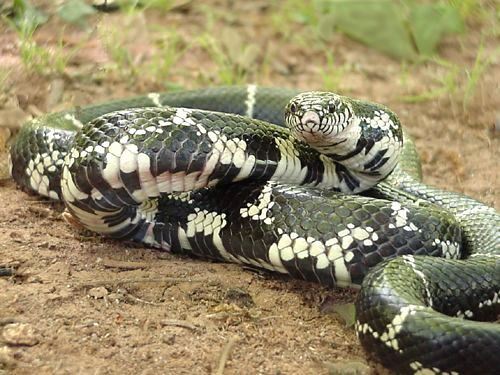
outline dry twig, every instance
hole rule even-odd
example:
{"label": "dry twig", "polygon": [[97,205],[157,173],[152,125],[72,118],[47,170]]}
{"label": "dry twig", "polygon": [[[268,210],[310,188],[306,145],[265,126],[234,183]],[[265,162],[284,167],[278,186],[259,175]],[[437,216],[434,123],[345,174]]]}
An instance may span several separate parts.
{"label": "dry twig", "polygon": [[198,327],[186,321],[180,320],[170,319],[168,319],[160,321],[161,326],[173,326],[190,329],[190,330],[195,331],[199,328]]}
{"label": "dry twig", "polygon": [[165,277],[161,278],[127,278],[112,280],[98,280],[86,282],[79,283],[74,286],[81,288],[114,285],[128,284],[147,283],[164,283],[199,282],[206,282],[206,280],[198,279],[194,279],[174,277]]}
{"label": "dry twig", "polygon": [[106,258],[100,261],[100,262],[104,267],[111,268],[116,268],[124,270],[133,270],[147,268],[151,266],[152,265],[144,262],[123,261]]}
{"label": "dry twig", "polygon": [[216,371],[215,370],[214,375],[223,375],[224,369],[228,359],[234,346],[238,340],[239,339],[237,336],[233,336],[228,340],[223,349],[221,353]]}

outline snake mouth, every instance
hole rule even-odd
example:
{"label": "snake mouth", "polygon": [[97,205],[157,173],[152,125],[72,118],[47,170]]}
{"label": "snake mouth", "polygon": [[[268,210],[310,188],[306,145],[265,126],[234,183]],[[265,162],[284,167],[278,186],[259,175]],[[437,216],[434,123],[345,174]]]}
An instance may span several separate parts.
{"label": "snake mouth", "polygon": [[323,138],[323,134],[321,130],[321,118],[317,112],[311,111],[306,111],[303,115],[299,117],[297,122],[295,128],[298,138],[299,138],[308,143],[315,144]]}
{"label": "snake mouth", "polygon": [[321,123],[321,119],[318,113],[313,111],[307,111],[302,115],[300,119],[300,123],[304,129],[310,129],[311,132],[319,130],[320,125]]}

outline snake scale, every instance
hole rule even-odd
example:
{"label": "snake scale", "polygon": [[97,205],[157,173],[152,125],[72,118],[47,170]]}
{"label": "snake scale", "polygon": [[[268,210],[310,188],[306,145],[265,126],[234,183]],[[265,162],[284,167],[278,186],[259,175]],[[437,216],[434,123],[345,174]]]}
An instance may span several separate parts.
{"label": "snake scale", "polygon": [[396,115],[384,106],[329,93],[300,93],[296,90],[250,86],[224,87],[141,96],[47,115],[25,124],[11,147],[12,176],[21,187],[51,198],[63,200],[70,214],[86,228],[114,238],[129,239],[169,251],[218,260],[241,263],[332,286],[361,287],[356,303],[356,332],[364,348],[374,358],[396,373],[438,374],[500,374],[500,325],[486,321],[496,320],[500,311],[500,243],[498,234],[500,215],[492,208],[467,197],[421,184],[418,157],[411,140],[404,134]]}

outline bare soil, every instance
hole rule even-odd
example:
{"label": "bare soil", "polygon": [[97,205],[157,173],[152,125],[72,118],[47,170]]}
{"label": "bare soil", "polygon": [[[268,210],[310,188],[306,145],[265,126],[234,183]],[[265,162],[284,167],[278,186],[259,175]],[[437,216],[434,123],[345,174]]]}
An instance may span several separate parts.
{"label": "bare soil", "polygon": [[[0,185],[0,267],[11,267],[11,275],[0,276],[0,373],[26,374],[191,373],[215,373],[221,364],[225,365],[224,374],[276,374],[377,373],[385,371],[371,363],[357,341],[353,329],[332,311],[334,306],[354,301],[355,292],[344,290],[328,290],[317,285],[239,267],[174,256],[170,254],[79,232],[62,219],[63,205],[23,193],[6,178]],[[432,63],[411,67],[406,75],[400,63],[337,34],[330,42],[338,63],[351,67],[341,76],[339,92],[384,103],[396,111],[416,142],[422,158],[425,181],[430,184],[469,195],[499,209],[500,203],[498,188],[499,134],[494,125],[498,118],[498,85],[500,74],[497,59],[482,75],[470,105],[464,111],[458,95],[446,95],[421,103],[405,103],[401,96],[428,90],[445,72]],[[26,117],[42,112],[159,90],[164,83],[141,78],[130,81],[113,73],[95,79],[100,68],[111,60],[98,32],[90,36],[78,28],[67,27],[62,35],[66,45],[80,44],[63,77],[39,76],[22,67],[16,33],[0,24],[0,64],[11,72],[0,94],[1,137],[7,138],[6,126],[14,128]],[[248,80],[264,85],[298,87],[304,89],[321,89],[320,71],[326,62],[322,54],[282,39],[267,23],[265,1],[253,6],[243,3],[212,1],[214,7],[231,15],[217,20],[216,26],[241,34],[242,38],[268,51],[273,60],[263,75],[249,74]],[[176,30],[188,41],[193,40],[203,27],[203,15],[195,5],[165,14],[152,11],[137,16],[144,25],[154,22]],[[215,67],[200,48],[182,57],[171,73],[173,83],[193,88],[202,86],[198,74],[203,70],[208,84],[216,82]],[[447,39],[440,48],[441,56],[464,68],[473,66],[480,37],[479,26],[472,25],[466,35]],[[153,49],[154,32],[123,25],[127,38],[122,42],[140,60]],[[62,26],[54,19],[37,33],[38,41],[48,46],[56,46]],[[123,15],[110,13],[95,21],[95,25],[122,23]],[[485,53],[494,51],[497,40],[485,38]],[[229,349],[227,361],[220,356]],[[5,173],[5,149],[2,158]]]}

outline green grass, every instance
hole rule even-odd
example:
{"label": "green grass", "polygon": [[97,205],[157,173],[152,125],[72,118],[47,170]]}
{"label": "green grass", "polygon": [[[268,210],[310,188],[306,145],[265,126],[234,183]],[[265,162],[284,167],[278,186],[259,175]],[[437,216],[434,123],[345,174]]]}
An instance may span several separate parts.
{"label": "green grass", "polygon": [[485,56],[483,42],[481,42],[478,48],[474,64],[470,70],[466,69],[465,73],[467,77],[463,90],[463,97],[462,102],[464,111],[469,107],[470,101],[474,96],[476,92],[478,84],[481,78],[485,72],[494,60],[494,58],[500,50],[498,47],[491,56]]}
{"label": "green grass", "polygon": [[30,27],[26,24],[22,24],[18,30],[20,57],[23,64],[27,70],[43,76],[61,75],[65,72],[68,62],[76,51],[76,48],[70,51],[65,48],[61,37],[55,47],[46,47],[37,43],[34,38],[34,29]]}
{"label": "green grass", "polygon": [[200,79],[201,83],[216,83],[225,85],[240,84],[247,82],[249,78],[259,74],[262,70],[262,65],[261,60],[265,60],[265,53],[261,53],[262,47],[255,43],[242,37],[240,33],[229,27],[220,27],[220,23],[225,24],[222,20],[223,15],[208,8],[204,8],[205,22],[205,32],[198,37],[196,43],[208,56],[215,66],[215,78],[210,77],[212,72],[203,70],[209,65],[204,65],[201,69]]}
{"label": "green grass", "polygon": [[[190,43],[172,27],[149,24],[145,10],[157,12],[169,12],[178,2],[171,0],[121,0],[120,26],[107,26],[106,18],[97,30],[111,61],[104,69],[104,79],[116,77],[135,85],[139,80],[172,86],[173,78],[182,75],[193,77],[193,72],[182,71],[179,62],[190,53],[199,58],[200,49],[207,59],[197,68],[198,84],[241,84],[249,81],[272,80],[277,73],[271,62],[282,58],[281,51],[307,49],[307,56],[313,56],[323,90],[339,91],[349,66],[339,63],[332,46],[336,34],[341,33],[380,51],[380,40],[371,38],[372,28],[385,20],[375,17],[365,18],[361,24],[344,15],[368,11],[354,1],[330,0],[312,0],[308,2],[293,0],[272,1],[265,16],[271,27],[261,34],[276,40],[277,49],[267,50],[267,44],[254,43],[251,37],[242,36],[234,25],[241,17],[218,7],[200,5],[197,9],[205,18],[197,30],[197,35]],[[396,14],[409,33],[415,33],[410,47],[417,56],[416,60],[403,60],[399,77],[402,88],[408,85],[411,71],[426,63],[437,70],[431,88],[426,91],[403,97],[404,102],[420,102],[446,96],[462,102],[464,109],[469,106],[481,80],[497,53],[488,55],[482,45],[479,46],[474,64],[466,68],[445,60],[432,52],[446,30],[460,30],[461,20],[465,23],[470,19],[484,21],[487,16],[498,19],[498,14],[491,16],[491,4],[488,9],[482,5],[488,2],[477,0],[440,0],[433,2],[414,0],[382,0],[368,3],[375,14],[388,14],[387,9],[380,6],[390,3],[393,10],[406,10]],[[28,71],[45,76],[62,75],[66,70],[68,62],[78,48],[68,49],[61,39],[56,45],[44,46],[36,42],[34,35],[38,27],[49,19],[47,12],[65,22],[80,24],[93,15],[81,0],[65,0],[61,4],[66,6],[53,6],[42,11],[34,7],[26,0],[15,0],[17,15],[8,21],[18,34],[21,61]],[[136,56],[127,47],[132,39],[130,33],[138,27],[145,27],[151,40],[151,49],[144,56]],[[448,15],[440,29],[426,30],[426,24],[421,22],[423,17],[436,11],[435,5]],[[483,35],[491,37],[496,32],[490,27],[483,27]],[[80,4],[80,8],[68,7],[72,4]],[[400,46],[401,39],[392,46]],[[394,39],[400,34],[393,31]],[[131,21],[141,18],[141,23]]]}
{"label": "green grass", "polygon": [[[447,97],[456,102],[461,103],[464,112],[467,110],[477,92],[478,85],[487,70],[494,60],[500,50],[499,48],[489,55],[485,54],[483,42],[481,42],[478,47],[473,65],[469,67],[464,67],[460,64],[456,64],[450,61],[439,58],[433,58],[424,62],[436,67],[435,80],[434,87],[426,91],[413,95],[402,96],[402,100],[411,103],[417,103],[437,99],[441,97]],[[410,73],[408,67],[402,67],[401,82],[404,87],[407,78]]]}
{"label": "green grass", "polygon": [[[284,1],[274,1],[272,11],[270,15],[270,24],[277,34],[282,36],[285,41],[290,42],[298,42],[302,45],[305,45],[307,40],[314,43],[320,39],[319,15],[315,1],[289,0]],[[304,27],[308,31],[305,33],[301,32],[297,32],[297,25]]]}
{"label": "green grass", "polygon": [[6,69],[8,68],[1,67],[0,70],[0,93],[7,93],[8,91],[8,85],[9,77],[11,73],[11,69]]}
{"label": "green grass", "polygon": [[[124,46],[127,35],[127,31],[128,27],[118,28],[117,26],[111,25],[101,24],[98,29],[99,36],[112,63],[105,65],[104,70],[105,74],[109,75],[116,74],[119,79],[125,79],[130,83],[134,83],[139,73],[138,67],[134,60],[134,57],[128,48]],[[123,23],[127,26],[127,20]]]}
{"label": "green grass", "polygon": [[[437,69],[434,80],[435,80],[434,87],[426,91],[413,95],[406,95],[401,98],[404,102],[413,103],[417,103],[436,99],[444,95],[453,96],[458,91],[460,84],[460,78],[461,68],[457,65],[444,59],[437,58],[425,59],[430,64],[434,64]],[[403,71],[403,75],[407,76],[410,72],[405,68]]]}
{"label": "green grass", "polygon": [[26,1],[16,0],[13,5],[14,15],[13,19],[2,15],[2,20],[12,29],[17,33],[19,44],[19,55],[22,63],[28,72],[44,76],[59,76],[65,73],[69,61],[81,46],[68,49],[63,43],[64,27],[60,33],[60,37],[57,44],[48,46],[41,45],[35,39],[35,34],[40,25],[46,22],[49,17]]}
{"label": "green grass", "polygon": [[162,82],[166,86],[171,87],[171,83],[170,80],[172,72],[175,69],[178,62],[189,49],[191,46],[186,44],[185,40],[175,31],[166,31],[162,30],[157,36],[153,55],[150,61],[147,62],[142,70],[147,72],[151,79]]}
{"label": "green grass", "polygon": [[216,67],[217,81],[222,84],[225,85],[237,84],[245,82],[247,73],[242,66],[240,66],[218,41],[218,40],[207,33],[198,38],[198,42],[201,47],[208,55],[211,60],[215,63]]}
{"label": "green grass", "polygon": [[472,18],[479,16],[483,13],[484,7],[481,1],[477,0],[447,0],[449,5],[457,10],[464,21],[466,21]]}
{"label": "green grass", "polygon": [[199,85],[214,84],[230,85],[246,83],[251,78],[259,75],[262,71],[262,64],[259,60],[265,60],[265,53],[260,53],[264,48],[243,37],[230,26],[236,20],[233,14],[214,7],[205,6],[201,6],[200,9],[204,17],[204,23],[203,30],[193,45],[193,49],[201,49],[207,56],[210,62],[202,64],[198,73],[198,81]]}
{"label": "green grass", "polygon": [[328,50],[325,52],[326,62],[323,68],[321,68],[320,73],[322,81],[322,89],[324,90],[336,92],[341,90],[341,83],[343,76],[347,69],[345,65],[340,66],[336,65],[333,53]]}
{"label": "green grass", "polygon": [[177,5],[176,0],[122,0],[117,2],[121,4],[121,9],[128,13],[139,11],[137,12],[143,11],[148,9],[152,9],[157,10],[162,12],[166,12],[170,11],[173,7]]}
{"label": "green grass", "polygon": [[159,82],[168,87],[172,87],[174,72],[177,77],[184,74],[192,77],[192,74],[185,73],[179,65],[179,61],[187,54],[192,53],[197,56],[200,51],[208,56],[199,67],[197,79],[199,84],[216,84],[229,85],[246,83],[251,77],[262,71],[262,55],[257,44],[246,41],[230,28],[220,28],[223,12],[206,7],[201,7],[205,20],[204,30],[198,36],[188,43],[173,27],[166,28],[156,24],[151,25],[144,21],[140,23],[136,20],[145,17],[142,8],[132,7],[125,13],[122,25],[143,24],[146,29],[146,33],[153,41],[151,47],[151,54],[146,61],[136,61],[136,58],[127,47],[127,40],[131,39],[123,27],[104,25],[98,29],[100,37],[112,62],[105,70],[110,74],[115,74],[133,84],[139,79],[154,82]]}
{"label": "green grass", "polygon": [[306,2],[299,0],[285,0],[274,3],[274,10],[270,17],[272,27],[288,41],[297,42],[306,47],[317,49],[322,47],[320,42],[328,42],[338,32],[350,38],[397,59],[412,61],[416,61],[422,56],[432,56],[436,54],[438,45],[444,36],[461,33],[464,29],[465,18],[476,10],[475,1],[466,0],[467,5],[457,2],[451,4],[446,0],[428,1],[400,0],[357,1],[335,0],[313,0]]}
{"label": "green grass", "polygon": [[[98,31],[99,37],[103,44],[111,62],[106,65],[104,69],[105,77],[114,77],[133,85],[140,81],[156,86],[173,87],[177,87],[175,84],[172,86],[172,73],[180,74],[179,61],[193,46],[193,42],[187,43],[184,37],[172,27],[166,27],[162,25],[149,23],[142,8],[132,8],[123,15],[120,24],[116,24],[104,21],[99,24]],[[141,38],[141,49],[138,55],[134,50],[130,48],[137,38]]]}

